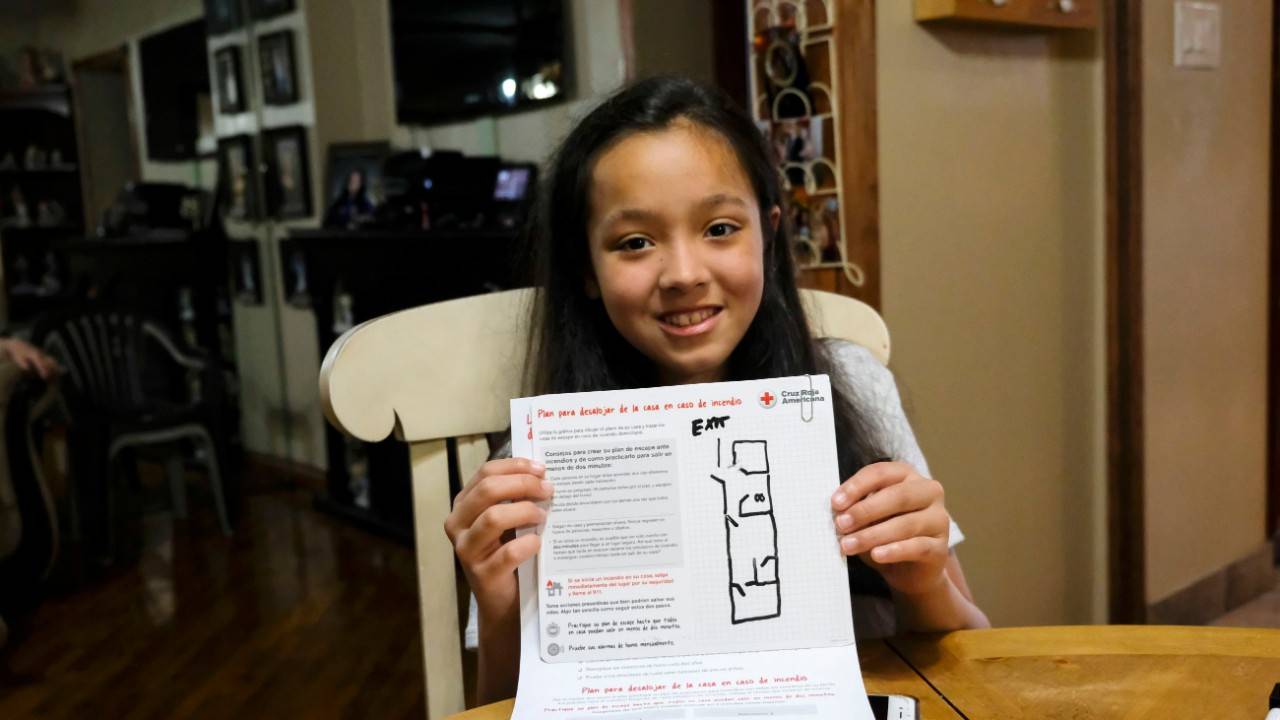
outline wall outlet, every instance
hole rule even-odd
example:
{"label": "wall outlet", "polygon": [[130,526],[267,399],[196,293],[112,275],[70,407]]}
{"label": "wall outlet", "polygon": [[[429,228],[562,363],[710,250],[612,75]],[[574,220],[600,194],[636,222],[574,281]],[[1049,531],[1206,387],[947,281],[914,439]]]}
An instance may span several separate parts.
{"label": "wall outlet", "polygon": [[1174,42],[1174,67],[1207,69],[1219,67],[1221,57],[1221,8],[1219,2],[1204,0],[1179,0],[1175,3]]}

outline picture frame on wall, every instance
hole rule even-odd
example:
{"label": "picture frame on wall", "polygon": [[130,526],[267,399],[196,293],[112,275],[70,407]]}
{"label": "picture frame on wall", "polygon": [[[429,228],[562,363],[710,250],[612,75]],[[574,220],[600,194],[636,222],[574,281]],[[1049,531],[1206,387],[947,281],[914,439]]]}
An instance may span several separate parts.
{"label": "picture frame on wall", "polygon": [[236,46],[228,46],[217,51],[214,56],[216,89],[220,114],[237,114],[245,111],[247,107],[243,81],[240,48]]}
{"label": "picture frame on wall", "polygon": [[249,11],[252,18],[256,20],[263,20],[285,14],[292,11],[295,6],[294,0],[249,0]]}
{"label": "picture frame on wall", "polygon": [[263,99],[266,105],[287,105],[296,102],[299,97],[299,92],[293,45],[293,33],[288,29],[262,35],[258,41],[258,54],[262,75]]}
{"label": "picture frame on wall", "polygon": [[257,168],[254,156],[252,137],[247,135],[241,135],[221,139],[218,145],[219,167],[219,183],[225,196],[224,217],[231,220],[250,222],[260,218],[260,209],[255,172]]}
{"label": "picture frame on wall", "polygon": [[384,203],[386,195],[383,174],[383,164],[390,153],[390,144],[385,141],[373,142],[333,143],[329,145],[326,171],[323,226],[327,228],[354,229],[372,222],[379,207]]}
{"label": "picture frame on wall", "polygon": [[244,16],[241,6],[241,0],[204,0],[206,33],[210,36],[220,35],[241,28],[244,23]]}
{"label": "picture frame on wall", "polygon": [[312,208],[306,127],[302,126],[292,126],[268,130],[263,133],[263,152],[267,170],[266,185],[269,214],[280,219],[292,219],[310,217]]}

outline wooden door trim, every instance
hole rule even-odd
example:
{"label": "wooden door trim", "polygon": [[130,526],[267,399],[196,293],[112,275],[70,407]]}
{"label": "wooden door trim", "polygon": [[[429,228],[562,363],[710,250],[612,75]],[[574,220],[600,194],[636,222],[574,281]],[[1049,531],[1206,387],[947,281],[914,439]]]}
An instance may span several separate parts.
{"label": "wooden door trim", "polygon": [[1276,286],[1280,274],[1280,46],[1280,0],[1273,0],[1271,122],[1269,227],[1270,243],[1270,266],[1268,278],[1269,312],[1269,343],[1267,421],[1267,507],[1266,534],[1280,542],[1280,374],[1277,367],[1280,362],[1280,287]]}
{"label": "wooden door trim", "polygon": [[1106,100],[1106,305],[1107,364],[1107,501],[1109,621],[1113,623],[1144,623],[1146,616],[1143,366],[1142,117],[1142,65],[1141,0],[1116,0],[1104,4]]}

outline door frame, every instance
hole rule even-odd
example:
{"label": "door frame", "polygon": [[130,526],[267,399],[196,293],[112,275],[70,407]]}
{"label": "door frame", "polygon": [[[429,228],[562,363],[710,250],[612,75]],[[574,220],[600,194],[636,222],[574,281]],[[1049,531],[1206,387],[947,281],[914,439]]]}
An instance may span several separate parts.
{"label": "door frame", "polygon": [[1106,293],[1108,603],[1108,618],[1110,623],[1144,623],[1146,618],[1146,597],[1143,379],[1142,104],[1142,0],[1116,0],[1103,4],[1106,113]]}
{"label": "door frame", "polygon": [[71,98],[78,146],[81,150],[79,161],[84,227],[89,230],[96,227],[101,218],[89,217],[92,208],[96,206],[93,195],[92,174],[92,163],[88,161],[87,138],[84,128],[85,117],[80,99],[81,73],[87,71],[119,73],[123,76],[126,95],[126,112],[129,119],[129,129],[130,157],[132,161],[131,174],[133,178],[141,178],[139,143],[137,135],[138,125],[134,110],[134,91],[131,74],[129,47],[122,45],[75,61],[71,65]]}

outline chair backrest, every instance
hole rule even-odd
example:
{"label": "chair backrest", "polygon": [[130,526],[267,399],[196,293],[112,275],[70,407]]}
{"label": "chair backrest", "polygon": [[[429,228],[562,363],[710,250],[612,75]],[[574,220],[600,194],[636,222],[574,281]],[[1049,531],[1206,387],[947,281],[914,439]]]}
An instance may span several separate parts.
{"label": "chair backrest", "polygon": [[64,384],[69,385],[68,399],[75,404],[85,404],[96,410],[129,410],[145,406],[148,401],[172,395],[174,384],[181,376],[175,364],[158,362],[167,354],[172,354],[172,341],[153,323],[131,313],[116,311],[73,311],[48,318],[38,325],[32,340],[56,358],[65,371]]}
{"label": "chair backrest", "polygon": [[[521,395],[529,312],[535,291],[522,289],[459,299],[401,311],[363,323],[346,332],[329,348],[320,371],[320,396],[326,416],[340,431],[372,443],[393,435],[410,444],[416,541],[429,718],[440,718],[463,709],[461,662],[452,548],[441,527],[451,507],[446,439],[457,440],[459,472],[465,480],[487,459],[488,449],[484,434],[505,429],[509,423],[509,399]],[[801,295],[815,336],[845,339],[867,347],[883,364],[888,362],[890,345],[887,327],[875,310],[858,300],[827,292],[804,290]]]}

